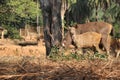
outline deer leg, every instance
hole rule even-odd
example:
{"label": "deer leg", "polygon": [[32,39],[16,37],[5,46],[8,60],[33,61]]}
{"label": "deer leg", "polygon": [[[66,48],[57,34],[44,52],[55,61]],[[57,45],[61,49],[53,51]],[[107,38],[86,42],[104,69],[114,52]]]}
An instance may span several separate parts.
{"label": "deer leg", "polygon": [[94,45],[96,49],[99,53],[104,53],[99,47],[98,45]]}
{"label": "deer leg", "polygon": [[116,51],[117,53],[116,58],[118,58],[120,54],[120,50]]}
{"label": "deer leg", "polygon": [[110,49],[110,37],[108,36],[103,36],[102,39],[102,43],[107,53],[108,56],[110,52],[109,53]]}

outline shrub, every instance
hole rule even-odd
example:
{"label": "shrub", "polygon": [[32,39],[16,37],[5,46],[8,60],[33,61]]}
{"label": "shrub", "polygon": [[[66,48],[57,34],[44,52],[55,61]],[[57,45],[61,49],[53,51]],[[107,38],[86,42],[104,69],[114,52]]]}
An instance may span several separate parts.
{"label": "shrub", "polygon": [[8,26],[3,25],[3,27],[7,30],[7,34],[9,38],[14,39],[21,39],[21,37],[20,37],[18,29],[14,27]]}

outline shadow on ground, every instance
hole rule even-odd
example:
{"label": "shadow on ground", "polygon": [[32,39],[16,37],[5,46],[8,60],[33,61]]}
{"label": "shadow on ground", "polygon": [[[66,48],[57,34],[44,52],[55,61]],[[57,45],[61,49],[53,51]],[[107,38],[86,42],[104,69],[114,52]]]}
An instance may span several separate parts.
{"label": "shadow on ground", "polygon": [[120,62],[117,60],[109,61],[97,60],[89,60],[73,61],[75,60],[67,61],[57,61],[57,62],[46,59],[44,59],[44,60],[39,57],[37,58],[25,57],[21,59],[23,60],[14,63],[10,62],[0,62],[0,80],[120,80]]}

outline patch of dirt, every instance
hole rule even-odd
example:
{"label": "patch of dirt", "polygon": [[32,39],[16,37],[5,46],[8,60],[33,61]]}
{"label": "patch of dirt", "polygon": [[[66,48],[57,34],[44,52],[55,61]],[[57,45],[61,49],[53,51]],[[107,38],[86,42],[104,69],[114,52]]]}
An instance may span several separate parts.
{"label": "patch of dirt", "polygon": [[42,59],[38,58],[37,58],[38,60],[36,64],[33,60],[32,60],[29,58],[23,59],[26,59],[18,63],[10,63],[12,64],[6,63],[0,63],[0,80],[120,80],[120,64],[119,66],[120,62],[118,62],[112,61],[114,62],[108,61],[97,60],[91,61],[85,60],[81,61],[77,61],[71,60],[73,61],[68,61],[54,62],[46,59],[44,62],[39,61]]}

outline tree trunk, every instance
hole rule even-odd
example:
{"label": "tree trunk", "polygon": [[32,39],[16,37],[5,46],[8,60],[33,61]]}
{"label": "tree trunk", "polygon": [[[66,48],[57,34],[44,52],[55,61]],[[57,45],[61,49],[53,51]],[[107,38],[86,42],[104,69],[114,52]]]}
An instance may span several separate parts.
{"label": "tree trunk", "polygon": [[43,24],[44,28],[43,26],[44,32],[44,36],[46,51],[46,55],[48,56],[50,54],[51,50],[52,47],[55,46],[59,45],[61,43],[62,39],[62,32],[61,17],[61,0],[40,0],[40,3],[43,15]]}
{"label": "tree trunk", "polygon": [[66,11],[69,7],[68,4],[68,0],[62,0],[61,10],[61,14],[62,24],[62,35],[64,39],[64,16]]}
{"label": "tree trunk", "polygon": [[[40,36],[40,32],[39,19],[39,13],[37,12],[37,16],[36,20],[37,26],[37,30],[38,36]],[[37,11],[39,9],[39,6],[38,3],[39,5],[38,0],[37,1]]]}
{"label": "tree trunk", "polygon": [[52,40],[52,46],[59,45],[59,41],[60,43],[62,39],[62,28],[61,15],[61,5],[62,1],[60,0],[53,0],[52,13],[52,22],[51,31],[53,39]]}

